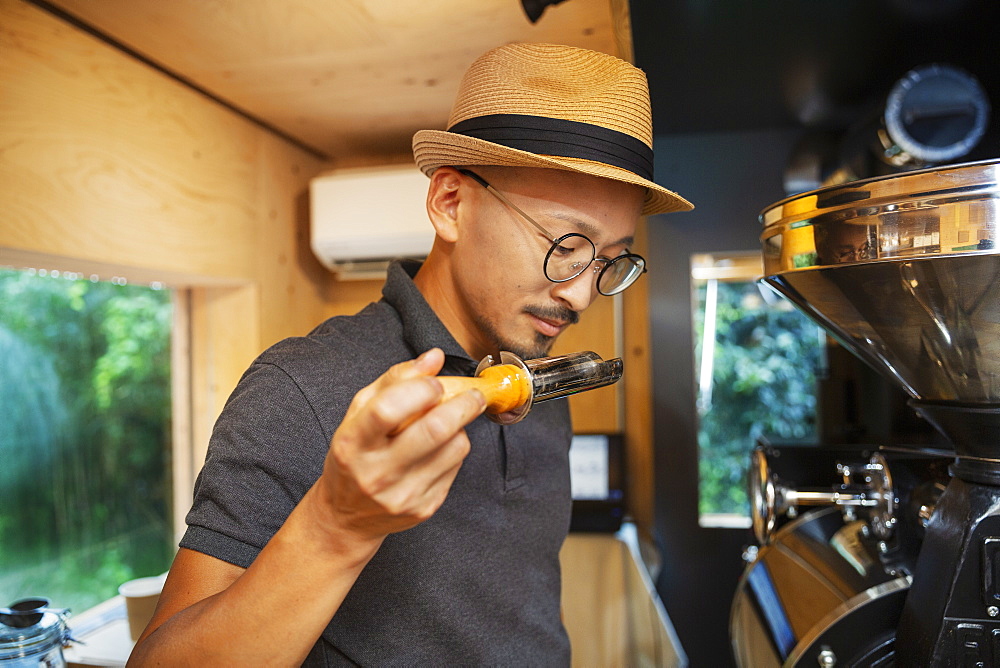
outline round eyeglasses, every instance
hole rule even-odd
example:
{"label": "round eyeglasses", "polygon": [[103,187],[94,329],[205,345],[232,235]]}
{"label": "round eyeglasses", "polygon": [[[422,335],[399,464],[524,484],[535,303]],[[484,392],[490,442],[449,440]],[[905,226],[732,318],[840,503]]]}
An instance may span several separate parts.
{"label": "round eyeglasses", "polygon": [[559,283],[569,281],[581,275],[593,265],[597,278],[597,289],[600,294],[610,296],[621,292],[635,282],[646,270],[646,261],[642,256],[628,251],[613,258],[597,257],[595,244],[585,235],[578,233],[569,233],[556,238],[475,172],[464,168],[456,168],[460,173],[473,179],[518,214],[552,243],[544,259],[543,272],[548,281]]}

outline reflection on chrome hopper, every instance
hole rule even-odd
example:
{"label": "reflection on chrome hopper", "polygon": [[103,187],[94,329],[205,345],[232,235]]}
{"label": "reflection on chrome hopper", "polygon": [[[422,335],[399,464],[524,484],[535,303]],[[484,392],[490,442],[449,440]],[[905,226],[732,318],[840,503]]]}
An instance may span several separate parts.
{"label": "reflection on chrome hopper", "polygon": [[750,479],[756,545],[745,554],[748,564],[733,601],[730,630],[734,653],[740,666],[1000,666],[1000,252],[996,248],[1000,203],[1000,161],[987,161],[901,174],[817,190],[777,202],[761,214],[766,283],[796,304],[845,347],[908,393],[911,406],[949,440],[953,451],[878,448],[829,472],[834,483],[824,489],[799,489],[775,475],[773,454],[760,447],[753,454]]}

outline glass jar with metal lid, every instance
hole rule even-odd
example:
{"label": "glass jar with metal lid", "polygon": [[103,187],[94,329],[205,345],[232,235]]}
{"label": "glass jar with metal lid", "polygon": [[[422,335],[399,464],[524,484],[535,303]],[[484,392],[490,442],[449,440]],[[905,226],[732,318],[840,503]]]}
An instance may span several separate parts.
{"label": "glass jar with metal lid", "polygon": [[66,664],[62,649],[68,638],[66,619],[69,614],[69,610],[50,608],[48,599],[36,598],[17,601],[7,608],[0,608],[0,667],[5,668],[63,668]]}

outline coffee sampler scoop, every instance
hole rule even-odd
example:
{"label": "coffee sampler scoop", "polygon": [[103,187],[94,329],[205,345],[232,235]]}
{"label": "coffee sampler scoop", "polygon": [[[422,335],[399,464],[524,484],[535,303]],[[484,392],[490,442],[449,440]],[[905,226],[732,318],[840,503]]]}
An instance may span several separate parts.
{"label": "coffee sampler scoop", "polygon": [[512,424],[524,419],[534,404],[613,384],[621,378],[623,369],[622,359],[614,358],[606,361],[594,352],[589,351],[525,360],[512,353],[504,351],[499,353],[499,359],[489,354],[479,363],[474,377],[446,376],[437,377],[444,387],[444,400],[469,389],[477,389],[485,396],[487,403],[486,414],[491,420],[500,424]]}

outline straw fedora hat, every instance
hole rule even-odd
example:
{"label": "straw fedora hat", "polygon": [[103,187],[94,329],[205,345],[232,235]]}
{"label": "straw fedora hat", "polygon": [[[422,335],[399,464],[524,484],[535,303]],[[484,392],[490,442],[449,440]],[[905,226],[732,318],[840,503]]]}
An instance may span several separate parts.
{"label": "straw fedora hat", "polygon": [[420,130],[413,137],[413,151],[417,166],[428,176],[438,167],[487,165],[541,167],[575,171],[639,185],[648,189],[642,214],[647,215],[693,209],[692,203],[653,182],[652,124],[648,88],[644,72],[624,61],[603,53],[562,45],[518,43],[498,47],[477,58],[463,77],[446,130]]}

